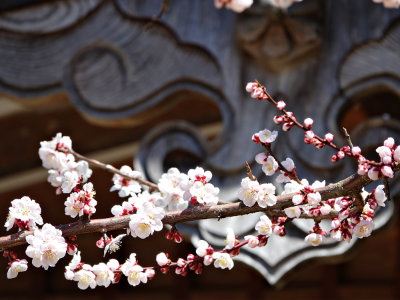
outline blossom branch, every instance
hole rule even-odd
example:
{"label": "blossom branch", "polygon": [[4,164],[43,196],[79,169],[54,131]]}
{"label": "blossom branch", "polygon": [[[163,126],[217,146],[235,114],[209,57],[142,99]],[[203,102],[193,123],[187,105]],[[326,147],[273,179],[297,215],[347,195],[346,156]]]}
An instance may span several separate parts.
{"label": "blossom branch", "polygon": [[[272,215],[280,215],[285,208],[293,206],[292,198],[295,194],[277,195],[277,202],[275,205],[265,208],[255,205],[250,207],[246,206],[241,202],[210,206],[197,206],[183,210],[166,213],[162,220],[163,224],[175,225],[175,224],[204,219],[230,217],[259,212],[263,212]],[[62,232],[64,236],[101,232],[104,230],[109,231],[127,228],[130,220],[130,215],[125,216],[107,218],[101,219],[93,219],[89,221],[79,221],[72,223],[57,226]],[[326,200],[343,196],[354,195],[359,194],[362,188],[373,182],[368,176],[362,175],[354,174],[336,183],[330,184],[324,187],[314,189],[321,194],[321,200]],[[33,231],[23,231],[18,233],[6,236],[0,237],[0,249],[6,249],[26,243],[25,238],[29,235],[33,234]],[[329,219],[337,215],[333,211],[330,215],[314,217],[315,220]],[[312,218],[310,217],[302,214],[302,218]],[[399,170],[399,164],[396,164],[396,170]],[[356,212],[357,210],[351,211]]]}

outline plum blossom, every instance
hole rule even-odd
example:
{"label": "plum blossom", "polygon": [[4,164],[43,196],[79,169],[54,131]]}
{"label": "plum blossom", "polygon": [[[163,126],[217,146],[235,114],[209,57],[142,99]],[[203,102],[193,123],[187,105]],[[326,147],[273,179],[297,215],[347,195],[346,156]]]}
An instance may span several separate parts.
{"label": "plum blossom", "polygon": [[264,215],[260,217],[260,221],[259,221],[256,223],[255,228],[260,235],[263,235],[268,237],[271,235],[272,231],[272,223],[270,219],[265,215]]}
{"label": "plum blossom", "polygon": [[227,228],[227,235],[225,241],[226,245],[224,249],[225,251],[226,249],[228,250],[232,249],[235,245],[236,241],[236,236],[232,228]]}
{"label": "plum blossom", "polygon": [[[295,165],[292,159],[291,158],[287,158],[281,163],[285,169],[289,172],[293,172],[295,169]],[[290,177],[284,172],[281,169],[281,173],[276,179],[276,181],[279,183],[289,182],[290,181]]]}
{"label": "plum blossom", "polygon": [[371,168],[370,168],[368,172],[368,176],[370,179],[375,181],[379,179],[379,175],[380,173],[378,168],[374,167],[373,167]]}
{"label": "plum blossom", "polygon": [[102,286],[107,287],[112,283],[114,276],[114,272],[104,263],[100,263],[95,265],[91,268],[91,270],[96,277],[95,278],[95,282],[97,286]]}
{"label": "plum blossom", "polygon": [[371,221],[362,220],[354,227],[353,231],[353,235],[358,238],[362,238],[370,236],[372,231],[374,227],[374,223]]}
{"label": "plum blossom", "polygon": [[395,161],[400,162],[400,146],[397,146],[393,154],[394,159]]}
{"label": "plum blossom", "polygon": [[35,229],[33,235],[26,236],[26,240],[29,245],[26,250],[26,255],[32,258],[32,264],[36,267],[43,267],[46,271],[50,265],[53,268],[59,259],[65,256],[67,248],[67,244],[62,236],[61,230],[57,229],[50,224],[44,224],[42,229]]}
{"label": "plum blossom", "polygon": [[81,269],[79,271],[75,272],[74,280],[78,282],[78,288],[84,290],[88,288],[90,286],[93,290],[96,286],[96,275],[92,272],[92,268],[91,266],[87,264],[83,264]]}
{"label": "plum blossom", "polygon": [[165,211],[161,208],[157,208],[151,203],[145,202],[142,207],[138,209],[137,214],[131,215],[129,224],[129,228],[130,234],[134,237],[138,237],[142,239],[146,238],[154,233],[154,231],[158,231],[162,230],[163,226],[161,221],[165,214]]}
{"label": "plum blossom", "polygon": [[126,276],[130,285],[135,286],[139,285],[142,281],[142,283],[147,283],[148,278],[144,268],[137,264],[136,255],[137,254],[132,253],[125,263],[121,266],[121,270],[124,275]]}
{"label": "plum blossom", "polygon": [[79,177],[77,172],[75,171],[66,171],[63,175],[62,183],[61,184],[61,188],[64,194],[65,193],[70,193],[73,189],[77,185],[79,181]]}
{"label": "plum blossom", "polygon": [[248,8],[253,4],[253,0],[214,0],[214,3],[215,7],[219,9],[220,8],[225,7],[239,13],[243,12],[244,10]]}
{"label": "plum blossom", "polygon": [[258,196],[257,202],[259,206],[264,208],[268,206],[272,206],[276,204],[277,200],[277,198],[275,195],[275,191],[276,189],[274,185],[270,183],[268,183],[260,185],[259,198]]}
{"label": "plum blossom", "polygon": [[167,265],[171,262],[168,258],[166,254],[164,252],[160,252],[162,253],[157,254],[156,259],[158,265],[162,267]]}
{"label": "plum blossom", "polygon": [[259,238],[256,236],[250,235],[248,235],[243,238],[247,241],[248,241],[247,247],[248,245],[250,248],[254,248],[258,246],[260,241],[259,242]]}
{"label": "plum blossom", "polygon": [[375,199],[377,202],[379,206],[385,206],[385,203],[384,203],[387,199],[386,194],[384,190],[384,186],[382,185],[378,185],[374,192]]}
{"label": "plum blossom", "polygon": [[285,214],[290,218],[299,218],[301,214],[301,208],[299,206],[295,206],[293,207],[289,207],[284,209]]}
{"label": "plum blossom", "polygon": [[188,201],[184,200],[183,196],[186,190],[181,187],[183,186],[187,186],[189,179],[188,175],[179,172],[178,168],[170,168],[167,172],[163,174],[159,180],[158,187],[160,191],[162,197],[168,210],[179,210],[184,209],[188,207]]}
{"label": "plum blossom", "polygon": [[103,256],[104,256],[108,253],[113,253],[119,250],[122,242],[122,239],[127,235],[125,234],[121,234],[114,238],[111,236],[105,243],[104,252]]}
{"label": "plum blossom", "polygon": [[218,198],[219,188],[215,187],[210,183],[205,184],[199,181],[195,181],[191,187],[190,187],[189,191],[191,198],[189,199],[194,200],[195,200],[196,203],[200,205],[214,205],[218,204],[219,199]]}
{"label": "plum blossom", "polygon": [[27,260],[24,259],[20,260],[19,259],[12,262],[7,272],[7,278],[10,279],[16,278],[19,273],[22,272],[26,271],[28,269]]}
{"label": "plum blossom", "polygon": [[93,198],[96,193],[93,188],[93,184],[89,182],[83,185],[82,190],[79,189],[75,192],[71,193],[70,195],[64,203],[65,207],[65,214],[72,217],[81,216],[84,214],[91,215],[96,212],[95,206],[97,205],[97,201]]}
{"label": "plum blossom", "polygon": [[214,252],[213,256],[212,256],[215,261],[214,262],[214,266],[217,268],[226,269],[224,268],[232,269],[234,265],[233,261],[231,257],[228,253]]}
{"label": "plum blossom", "polygon": [[198,246],[196,250],[196,254],[201,257],[205,257],[204,256],[209,253],[208,252],[209,245],[205,240],[201,240],[198,242]]}
{"label": "plum blossom", "polygon": [[268,176],[271,176],[275,174],[278,169],[278,164],[274,157],[270,156],[266,159],[268,160],[262,165],[262,169],[264,173]]}
{"label": "plum blossom", "polygon": [[307,196],[307,200],[309,205],[313,206],[317,206],[319,204],[321,200],[321,196],[319,192],[314,192],[316,193],[308,193]]}
{"label": "plum blossom", "polygon": [[5,226],[8,231],[16,224],[20,229],[36,229],[38,225],[43,225],[43,220],[41,216],[41,209],[39,204],[34,200],[26,196],[19,199],[14,199],[11,203],[11,207],[9,208],[9,212]]}
{"label": "plum blossom", "polygon": [[263,130],[258,132],[257,134],[259,138],[259,140],[263,143],[270,144],[275,141],[278,135],[278,132],[276,131],[271,131],[267,129],[265,129]]}
{"label": "plum blossom", "polygon": [[238,192],[238,198],[243,201],[243,203],[247,206],[251,207],[252,206],[256,203],[260,196],[261,189],[260,184],[256,181],[252,181],[247,177],[242,179],[241,183],[241,187]]}
{"label": "plum blossom", "polygon": [[316,233],[311,233],[305,237],[305,242],[309,243],[313,246],[317,246],[321,244],[325,239],[324,235]]}
{"label": "plum blossom", "polygon": [[[110,191],[118,191],[118,195],[121,197],[127,197],[133,194],[134,193],[138,193],[141,191],[141,187],[139,183],[135,180],[124,177],[118,174],[114,174],[113,179],[112,177],[113,183],[114,185],[111,187]],[[143,179],[141,178],[143,178],[142,174],[138,171],[133,171],[130,166],[125,165],[120,168],[121,173],[130,177]]]}

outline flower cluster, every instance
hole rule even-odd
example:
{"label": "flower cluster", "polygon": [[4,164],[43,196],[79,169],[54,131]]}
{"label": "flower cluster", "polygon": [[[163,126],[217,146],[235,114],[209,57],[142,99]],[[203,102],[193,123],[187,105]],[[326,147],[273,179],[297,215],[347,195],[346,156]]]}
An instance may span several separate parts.
{"label": "flower cluster", "polygon": [[[110,190],[111,192],[114,191],[118,191],[118,195],[121,197],[126,197],[130,196],[135,193],[140,193],[141,189],[141,188],[140,184],[136,181],[135,180],[124,177],[118,174],[114,174],[113,179],[112,177],[113,185]],[[130,166],[125,165],[120,168],[120,172],[125,175],[134,178],[138,178],[143,179],[143,175],[138,171],[133,171]]]}
{"label": "flower cluster", "polygon": [[57,230],[53,225],[45,223],[41,229],[35,229],[33,235],[27,235],[26,240],[29,245],[26,250],[26,255],[32,258],[32,264],[36,267],[43,267],[46,271],[50,265],[53,268],[59,259],[65,256],[67,249],[67,244],[62,236],[62,232],[58,229]]}
{"label": "flower cluster", "polygon": [[243,12],[244,10],[248,8],[253,4],[253,0],[214,0],[214,4],[216,8],[221,9],[219,8],[225,7],[239,13]]}
{"label": "flower cluster", "polygon": [[212,177],[212,173],[209,171],[205,171],[202,167],[198,167],[195,169],[190,169],[187,174],[180,173],[178,169],[174,168],[169,169],[167,173],[162,175],[158,185],[161,194],[164,199],[167,210],[171,210],[184,209],[188,207],[189,203],[194,206],[211,205],[216,205],[218,202],[219,189],[209,182]]}
{"label": "flower cluster", "polygon": [[83,185],[82,189],[75,188],[75,192],[71,193],[70,195],[64,203],[65,207],[65,214],[71,216],[73,219],[77,216],[81,216],[85,214],[89,216],[96,212],[96,208],[97,202],[94,198],[95,192],[93,189],[93,184],[89,182]]}
{"label": "flower cluster", "polygon": [[251,180],[247,177],[241,180],[241,186],[238,192],[238,198],[243,201],[244,205],[251,207],[257,202],[259,206],[264,208],[268,206],[272,206],[276,204],[277,199],[275,193],[275,186],[269,183],[264,184],[260,184],[257,180]]}
{"label": "flower cluster", "polygon": [[36,229],[38,225],[43,225],[43,220],[41,216],[41,209],[39,204],[33,200],[26,196],[25,196],[20,199],[14,199],[11,203],[11,207],[9,208],[9,212],[5,226],[8,231],[14,226],[18,227],[20,231],[21,230],[27,230]]}
{"label": "flower cluster", "polygon": [[39,155],[42,161],[43,167],[49,169],[48,174],[48,181],[53,186],[57,188],[57,193],[70,193],[78,183],[85,182],[91,176],[92,172],[86,161],[80,161],[76,162],[74,156],[66,151],[71,151],[72,143],[70,137],[64,136],[60,133],[59,133],[50,141],[42,141],[39,151]]}

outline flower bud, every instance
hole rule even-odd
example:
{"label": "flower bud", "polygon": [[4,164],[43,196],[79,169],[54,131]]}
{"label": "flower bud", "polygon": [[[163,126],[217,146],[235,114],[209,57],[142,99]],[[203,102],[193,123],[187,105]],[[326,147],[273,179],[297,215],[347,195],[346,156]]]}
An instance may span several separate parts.
{"label": "flower bud", "polygon": [[327,133],[326,135],[325,133],[324,139],[329,143],[331,143],[333,141],[334,137],[335,136],[331,133]]}
{"label": "flower bud", "polygon": [[361,153],[361,148],[357,146],[353,147],[352,146],[351,151],[352,155],[358,157]]}
{"label": "flower bud", "polygon": [[282,110],[286,107],[286,103],[283,101],[278,101],[276,105],[276,106],[278,110]]}
{"label": "flower bud", "polygon": [[304,121],[304,123],[303,123],[305,128],[307,129],[311,129],[313,125],[314,121],[310,118],[306,118]]}
{"label": "flower bud", "polygon": [[253,91],[257,86],[257,84],[253,82],[248,82],[246,86],[246,90],[247,92],[252,93]]}

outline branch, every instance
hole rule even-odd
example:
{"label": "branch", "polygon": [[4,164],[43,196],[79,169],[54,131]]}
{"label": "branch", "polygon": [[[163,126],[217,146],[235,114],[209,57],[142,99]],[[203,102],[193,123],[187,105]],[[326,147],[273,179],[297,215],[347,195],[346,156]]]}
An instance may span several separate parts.
{"label": "branch", "polygon": [[[281,209],[293,206],[292,198],[294,194],[283,195],[277,196],[277,203],[272,207],[262,208],[257,205],[250,207],[245,206],[242,202],[224,204],[213,206],[193,207],[180,211],[168,212],[162,220],[163,224],[176,225],[174,224],[204,219],[230,217],[259,212],[263,212],[272,215],[277,215]],[[55,227],[62,231],[63,236],[67,236],[90,233],[115,230],[127,228],[129,225],[130,215],[126,216],[106,218],[102,219],[82,220],[73,223],[61,225]],[[345,179],[321,188],[315,189],[315,191],[320,193],[322,201],[343,196],[352,195],[358,195],[362,188],[368,185],[373,181],[365,175],[361,176],[357,174],[353,174]],[[23,231],[11,235],[0,237],[0,249],[6,249],[26,243],[25,237],[34,233],[32,231]],[[321,216],[314,218],[320,220],[335,217],[335,212],[325,216]],[[313,218],[311,217],[302,215],[305,218]],[[398,163],[395,169],[399,169]]]}

